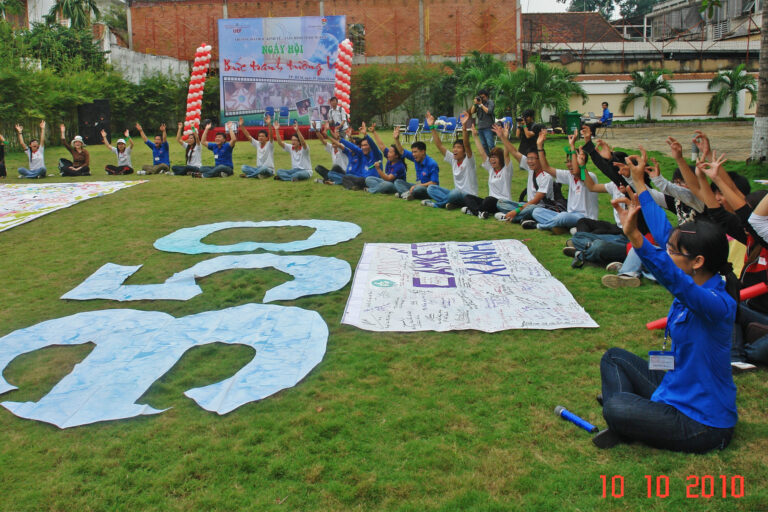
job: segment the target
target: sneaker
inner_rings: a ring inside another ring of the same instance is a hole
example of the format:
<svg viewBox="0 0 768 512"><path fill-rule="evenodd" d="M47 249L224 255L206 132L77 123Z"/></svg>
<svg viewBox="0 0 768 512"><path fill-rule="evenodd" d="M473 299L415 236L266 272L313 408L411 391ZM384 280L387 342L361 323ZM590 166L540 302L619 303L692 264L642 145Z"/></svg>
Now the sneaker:
<svg viewBox="0 0 768 512"><path fill-rule="evenodd" d="M506 214L502 212L498 212L494 214L494 218L499 221L503 222L507 222Z"/></svg>
<svg viewBox="0 0 768 512"><path fill-rule="evenodd" d="M572 227L570 230L570 234L573 235L574 235L578 232L576 227Z"/></svg>
<svg viewBox="0 0 768 512"><path fill-rule="evenodd" d="M257 179L267 179L271 176L268 174L264 174L262 173L257 175Z"/></svg>
<svg viewBox="0 0 768 512"><path fill-rule="evenodd" d="M420 203L422 206L429 207L435 207L434 203L431 200L425 199L420 202Z"/></svg>
<svg viewBox="0 0 768 512"><path fill-rule="evenodd" d="M745 362L732 361L731 363L732 371L737 373L756 369L757 367L753 364Z"/></svg>
<svg viewBox="0 0 768 512"><path fill-rule="evenodd" d="M581 252L583 251L575 251L571 265L571 267L575 269L579 269L583 267L585 263L585 262L581 257ZM565 249L569 249L567 248L566 248L562 251L565 252Z"/></svg>
<svg viewBox="0 0 768 512"><path fill-rule="evenodd" d="M369 192L369 188L368 187L364 187L363 190L363 191L368 192Z"/></svg>
<svg viewBox="0 0 768 512"><path fill-rule="evenodd" d="M482 211L477 214L479 219L484 219L482 220L489 218L490 213L486 211Z"/></svg>
<svg viewBox="0 0 768 512"><path fill-rule="evenodd" d="M405 199L409 201L415 200L416 199L414 195L413 194L409 192L406 197Z"/></svg>
<svg viewBox="0 0 768 512"><path fill-rule="evenodd" d="M564 255L572 258L579 252L575 247L566 245L563 249L562 251Z"/></svg>
<svg viewBox="0 0 768 512"><path fill-rule="evenodd" d="M202 178L202 173L200 172L193 172L188 174L193 178Z"/></svg>
<svg viewBox="0 0 768 512"><path fill-rule="evenodd" d="M613 447L622 442L621 438L618 434L608 428L599 432L593 436L592 441L595 446L601 449L608 449Z"/></svg>
<svg viewBox="0 0 768 512"><path fill-rule="evenodd" d="M524 229L528 229L528 230L537 228L537 222L534 220L528 219L530 220L526 220L521 223L521 227Z"/></svg>
<svg viewBox="0 0 768 512"><path fill-rule="evenodd" d="M460 207L456 204L452 203L448 202L450 203L446 203L445 208L447 210L454 210L459 208Z"/></svg>
<svg viewBox="0 0 768 512"><path fill-rule="evenodd" d="M468 215L474 215L469 209L467 206L465 206L461 208L461 212Z"/></svg>
<svg viewBox="0 0 768 512"><path fill-rule="evenodd" d="M220 173L220 177L224 178L228 177L228 174L226 172L222 171Z"/></svg>
<svg viewBox="0 0 768 512"><path fill-rule="evenodd" d="M572 239L568 239L565 243L565 247L574 247L574 243L573 243Z"/></svg>
<svg viewBox="0 0 768 512"><path fill-rule="evenodd" d="M399 192L395 192L394 195L395 198L400 198L400 194Z"/></svg>
<svg viewBox="0 0 768 512"><path fill-rule="evenodd" d="M242 178L246 178L248 177L244 174L240 174L239 177Z"/></svg>
<svg viewBox="0 0 768 512"><path fill-rule="evenodd" d="M602 393L601 393L596 396L596 400L602 408L604 402Z"/></svg>
<svg viewBox="0 0 768 512"><path fill-rule="evenodd" d="M140 170L135 173L138 175L145 175L147 174L146 171L142 170Z"/></svg>
<svg viewBox="0 0 768 512"><path fill-rule="evenodd" d="M642 284L638 277L627 275L617 275L609 274L602 276L601 281L604 286L611 288L638 287Z"/></svg>
<svg viewBox="0 0 768 512"><path fill-rule="evenodd" d="M623 265L623 263L621 262L614 262L610 263L605 267L606 271L618 273Z"/></svg>
<svg viewBox="0 0 768 512"><path fill-rule="evenodd" d="M569 232L569 229L565 227L556 226L552 228L551 229L552 233L556 235L561 235Z"/></svg>
<svg viewBox="0 0 768 512"><path fill-rule="evenodd" d="M400 198L404 200L410 200L410 192L407 191L400 194Z"/></svg>

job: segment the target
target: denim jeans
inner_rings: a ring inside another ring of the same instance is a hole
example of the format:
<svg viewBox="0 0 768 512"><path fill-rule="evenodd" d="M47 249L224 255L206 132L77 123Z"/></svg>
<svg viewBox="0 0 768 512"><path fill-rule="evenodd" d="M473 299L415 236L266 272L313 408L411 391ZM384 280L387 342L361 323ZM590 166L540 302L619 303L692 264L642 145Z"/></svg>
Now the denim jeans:
<svg viewBox="0 0 768 512"><path fill-rule="evenodd" d="M311 175L311 171L304 169L294 168L289 170L287 169L278 169L276 175L279 180L286 181L298 181L305 180L309 179Z"/></svg>
<svg viewBox="0 0 768 512"><path fill-rule="evenodd" d="M569 212L562 212L558 213L546 208L539 208L532 212L532 217L538 224L538 230L548 230L554 227L564 227L569 228L575 226L579 219L583 218L585 216L581 213Z"/></svg>
<svg viewBox="0 0 768 512"><path fill-rule="evenodd" d="M658 370L650 370L647 361L640 357L623 349L611 348L603 356L600 363L603 403L603 415L609 428L626 440L636 440L657 448L693 453L702 453L714 449L724 449L728 444L733 434L733 428L716 428L704 425L686 416L670 405L651 401L650 398L663 379L665 372Z"/></svg>
<svg viewBox="0 0 768 512"><path fill-rule="evenodd" d="M574 246L578 251L581 251L580 258L583 261L599 263L604 265L616 261L624 261L626 254L626 245L629 241L624 235L596 234L585 232L577 232L571 239Z"/></svg>
<svg viewBox="0 0 768 512"><path fill-rule="evenodd" d="M451 190L435 185L431 185L427 187L427 193L434 203L436 207L444 208L446 204L450 203L457 206L464 206L465 204L464 198L466 194L460 190L455 188Z"/></svg>
<svg viewBox="0 0 768 512"><path fill-rule="evenodd" d="M183 165L175 165L170 168L174 175L186 175L190 172L200 172L200 168L195 166Z"/></svg>
<svg viewBox="0 0 768 512"><path fill-rule="evenodd" d="M344 169L337 165L333 165L331 169L327 169L327 168L321 165L317 165L314 170L321 176L323 180L328 181L329 179L329 173L333 172L342 177L345 173ZM341 179L340 177L337 184L341 184Z"/></svg>
<svg viewBox="0 0 768 512"><path fill-rule="evenodd" d="M490 152L495 146L495 135L490 127L489 128L479 129L477 131L481 144L484 149L487 156L490 156Z"/></svg>
<svg viewBox="0 0 768 512"><path fill-rule="evenodd" d="M505 214L511 211L523 206L525 202L518 202L502 199L498 201L496 206L497 210ZM515 223L520 223L525 220L531 220L533 217L533 211L541 206L537 204L533 204L522 209L515 217L512 222Z"/></svg>
<svg viewBox="0 0 768 512"><path fill-rule="evenodd" d="M344 172L338 172L334 170L330 170L327 174L327 178L326 181L330 181L337 185L341 185L344 177L347 174Z"/></svg>
<svg viewBox="0 0 768 512"><path fill-rule="evenodd" d="M624 262L618 273L620 275L628 275L636 277L640 277L641 275L649 280L656 281L655 277L643 267L642 262L633 247L627 254L624 260Z"/></svg>
<svg viewBox="0 0 768 512"><path fill-rule="evenodd" d="M397 192L401 194L409 191L415 185L413 192L413 197L416 199L425 199L429 197L427 191L427 187L420 185L407 182L401 179L397 179L394 183Z"/></svg>
<svg viewBox="0 0 768 512"><path fill-rule="evenodd" d="M230 177L233 173L233 169L230 167L222 165L216 165L215 167L207 166L201 166L200 169L203 178L207 178L220 177L222 172Z"/></svg>
<svg viewBox="0 0 768 512"><path fill-rule="evenodd" d="M744 337L744 333L749 323L756 322L762 324L768 325L768 315L761 313L750 308L743 303L739 303L737 311L736 325L734 326L731 353L731 361L740 362L750 361L759 363L768 364L768 336L764 336L756 340L751 343L747 344Z"/></svg>
<svg viewBox="0 0 768 512"><path fill-rule="evenodd" d="M19 167L18 170L19 175L23 178L32 179L38 178L42 178L46 176L47 171L45 167L42 167L34 170L30 170L23 167Z"/></svg>
<svg viewBox="0 0 768 512"><path fill-rule="evenodd" d="M261 176L270 177L274 175L275 173L273 169L264 166L260 166L254 167L255 166L242 165L241 168L243 174L248 178L256 178L261 175Z"/></svg>
<svg viewBox="0 0 768 512"><path fill-rule="evenodd" d="M378 193L381 194L394 194L396 191L395 186L393 182L385 180L379 177L374 177L372 176L365 179L365 183L369 193L374 194Z"/></svg>

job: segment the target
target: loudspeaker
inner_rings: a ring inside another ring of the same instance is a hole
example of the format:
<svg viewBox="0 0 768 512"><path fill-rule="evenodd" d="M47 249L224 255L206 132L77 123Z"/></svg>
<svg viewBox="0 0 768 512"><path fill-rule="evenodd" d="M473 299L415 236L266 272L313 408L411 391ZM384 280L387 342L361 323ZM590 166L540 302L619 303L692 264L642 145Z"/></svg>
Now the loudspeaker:
<svg viewBox="0 0 768 512"><path fill-rule="evenodd" d="M108 99L96 100L92 103L78 106L78 130L87 145L102 143L102 139L100 133L102 129L106 131L108 140L111 142L110 126L110 103Z"/></svg>

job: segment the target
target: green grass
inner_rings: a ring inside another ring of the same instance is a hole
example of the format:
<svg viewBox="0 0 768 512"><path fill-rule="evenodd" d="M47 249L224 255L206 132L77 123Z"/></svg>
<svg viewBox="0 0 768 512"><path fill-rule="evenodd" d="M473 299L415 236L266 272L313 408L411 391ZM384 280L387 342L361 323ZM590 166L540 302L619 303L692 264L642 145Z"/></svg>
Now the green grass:
<svg viewBox="0 0 768 512"><path fill-rule="evenodd" d="M287 277L272 269L227 271L200 280L204 293L188 301L65 301L58 299L106 262L143 266L128 283L155 283L212 255L193 256L158 252L152 242L180 228L221 221L300 219L350 220L362 226L362 234L352 241L303 253L339 257L356 266L365 242L415 242L445 240L521 239L599 324L601 328L548 331L375 333L339 324L351 285L333 293L278 303L318 311L329 325L328 349L323 361L297 386L223 416L206 412L182 395L185 389L206 385L230 375L253 356L251 348L213 344L191 350L139 400L168 411L159 415L61 430L46 424L21 419L0 408L1 510L389 510L408 511L767 510L768 435L766 370L736 376L740 421L728 450L702 456L669 453L636 444L598 452L586 433L554 416L552 409L560 403L597 425L605 425L594 397L599 390L599 359L606 348L619 345L641 355L660 346L662 333L646 331L644 323L665 315L672 298L660 286L646 285L633 291L604 289L600 284L601 268L574 269L560 251L566 238L394 199L307 182L150 176L148 183L85 202L0 233L0 334L78 312L114 308L157 310L180 316L260 301L265 291ZM47 348L15 359L4 374L19 390L3 395L2 400L38 400L93 349L89 346ZM704 475L744 475L747 495L741 499L686 499L687 476ZM206 238L211 243L302 238L310 232L304 228L228 230ZM669 498L645 498L645 474L669 476ZM624 476L625 497L601 499L601 474ZM102 147L91 147L94 177L74 180L114 180L98 170L115 159ZM255 149L241 142L234 151L236 165L255 161ZM15 152L6 158L12 183L24 156ZM312 163L329 165L329 156L312 140ZM548 142L551 162L561 162L563 140ZM149 162L149 149L136 144L134 167ZM65 150L51 147L46 154L50 169ZM524 187L524 174L515 172L513 196ZM612 219L606 196L601 195L601 218ZM450 186L450 171L440 158L443 183ZM286 153L276 152L277 166L288 166ZM487 174L480 168L481 193L487 190ZM671 176L670 158L661 159L664 173ZM178 163L183 152L173 144L172 159ZM73 181L52 177L38 183Z"/></svg>

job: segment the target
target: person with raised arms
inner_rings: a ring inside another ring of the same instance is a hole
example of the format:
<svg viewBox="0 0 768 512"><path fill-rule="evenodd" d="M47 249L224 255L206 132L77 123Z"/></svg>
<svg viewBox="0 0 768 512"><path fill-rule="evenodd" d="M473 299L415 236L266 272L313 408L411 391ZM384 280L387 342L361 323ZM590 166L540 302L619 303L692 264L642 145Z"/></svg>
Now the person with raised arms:
<svg viewBox="0 0 768 512"><path fill-rule="evenodd" d="M153 142L149 141L140 124L136 122L136 127L144 143L151 149L153 156L153 164L142 165L142 170L137 172L137 174L152 174L171 173L170 167L169 146L167 140L166 126L164 122L160 127L161 135L156 135Z"/></svg>
<svg viewBox="0 0 768 512"><path fill-rule="evenodd" d="M394 141L396 149L399 153L403 154L404 158L414 162L417 184L407 182L405 179L396 179L394 184L397 191L396 196L406 200L423 199L428 199L428 195L427 190L430 185L439 185L439 167L436 161L426 154L426 144L421 141L416 141L411 144L411 151L404 150L399 140L399 127L394 130Z"/></svg>
<svg viewBox="0 0 768 512"><path fill-rule="evenodd" d="M329 173L332 172L338 177L338 184L340 184L343 176L349 164L349 157L345 151L344 146L338 142L340 136L338 127L335 127L331 130L329 123L325 121L323 129L317 131L317 134L326 152L328 152L332 160L332 166L330 170L320 164L315 167L315 171L322 177L315 180L317 182L329 184L337 184L329 179Z"/></svg>
<svg viewBox="0 0 768 512"><path fill-rule="evenodd" d="M367 177L374 177L379 175L375 167L375 162L380 162L382 158L382 154L378 147L368 133L368 129L365 123L362 123L359 132L359 138L354 139L354 143L343 139L339 141L346 148L349 159L349 169L342 177L341 185L350 190L363 190L365 187L365 181ZM371 130L375 132L375 123L371 126Z"/></svg>
<svg viewBox="0 0 768 512"><path fill-rule="evenodd" d="M90 176L90 157L89 152L85 149L85 145L82 136L76 135L70 143L68 143L65 136L66 132L65 125L60 123L61 142L72 156L72 161L61 158L59 167L61 175L70 177L79 176Z"/></svg>
<svg viewBox="0 0 768 512"><path fill-rule="evenodd" d="M388 194L392 194L397 193L393 182L398 179L405 180L407 177L407 168L402 155L394 144L387 147L380 138L375 130L375 123L371 130L374 138L380 149L383 153L386 160L386 165L383 171L379 162L375 162L374 166L378 176L368 176L365 181L367 191L373 194L377 193Z"/></svg>
<svg viewBox="0 0 768 512"><path fill-rule="evenodd" d="M131 154L134 144L130 136L129 130L127 128L124 133L125 139L118 139L114 148L107 139L107 132L101 129L102 142L109 150L117 156L117 165L106 165L105 168L106 173L112 175L121 175L132 174L134 171L132 167ZM126 138L130 142L126 145Z"/></svg>
<svg viewBox="0 0 768 512"><path fill-rule="evenodd" d="M264 118L265 130L258 130L256 138L252 137L248 131L244 126L244 121L242 117L239 118L239 125L243 134L257 150L257 158L255 166L243 165L241 167L242 173L240 178L254 178L265 179L275 175L274 154L273 133L271 123L271 116L265 113Z"/></svg>
<svg viewBox="0 0 768 512"><path fill-rule="evenodd" d="M175 165L170 168L174 175L188 175L195 172L199 172L202 165L202 148L197 130L193 125L192 129L192 133L185 142L182 137L183 123L179 122L177 128L176 140L184 149L185 161L185 165Z"/></svg>
<svg viewBox="0 0 768 512"><path fill-rule="evenodd" d="M486 219L494 215L497 210L497 201L502 200L511 201L510 193L513 170L513 164L507 152L501 148L493 147L490 151L490 156L485 156L482 167L488 171L488 183L489 195L484 199L472 194L465 195L464 199L466 206L462 207L461 211L466 214L476 215L479 219ZM485 155L482 143L476 129L473 125L472 131L478 154Z"/></svg>
<svg viewBox="0 0 768 512"><path fill-rule="evenodd" d="M4 157L5 144L5 140L4 136L0 133L0 179L6 179L7 175Z"/></svg>
<svg viewBox="0 0 768 512"><path fill-rule="evenodd" d="M610 448L621 442L639 441L657 448L693 453L725 448L731 440L737 420L736 393L730 362L731 335L736 315L739 286L728 259L728 242L724 231L718 225L698 220L672 228L664 211L651 198L644 181L647 157L641 147L641 157L627 157L638 196L629 191L630 197L611 201L620 216L624 232L645 266L674 297L669 313L663 351L649 354L651 362L621 348L611 348L602 357L600 367L602 394L598 397L608 428L593 436L593 443L600 448ZM658 247L650 243L637 228L640 209ZM666 350L666 339L671 337L671 346Z"/></svg>
<svg viewBox="0 0 768 512"><path fill-rule="evenodd" d="M201 166L199 172L193 172L189 175L194 178L204 178L227 177L233 174L233 165L232 156L233 150L236 144L236 137L233 124L229 124L229 132L230 140L227 141L224 133L216 133L213 143L207 143L207 147L214 155L214 166ZM213 123L207 121L201 139L202 142L206 141L208 132Z"/></svg>
<svg viewBox="0 0 768 512"><path fill-rule="evenodd" d="M431 130L433 141L439 152L444 155L444 160L451 165L454 181L454 186L452 190L436 185L431 185L427 188L427 192L431 199L426 199L422 201L421 205L439 208L454 209L460 208L465 205L464 197L468 194L478 196L478 185L476 173L476 165L469 142L468 129L467 127L470 121L469 113L463 112L460 116L460 121L462 125L462 140L455 140L450 151L443 145L436 130ZM433 127L435 120L433 116L427 111L426 118L428 125ZM486 155L485 140L481 140L484 150L480 155Z"/></svg>
<svg viewBox="0 0 768 512"><path fill-rule="evenodd" d="M278 143L284 150L290 154L292 167L291 169L278 169L274 178L275 180L290 181L297 181L306 180L310 178L313 172L310 157L310 150L299 129L298 125L298 121L294 121L294 126L295 132L291 138L291 143L283 142L279 129L279 121L276 120L274 125Z"/></svg>
<svg viewBox="0 0 768 512"><path fill-rule="evenodd" d="M18 167L19 178L33 179L46 177L47 170L45 166L44 157L44 146L45 130L46 124L44 120L40 122L40 139L30 139L28 147L25 143L23 136L23 127L19 124L15 124L19 143L22 149L27 155L29 163L29 168Z"/></svg>

